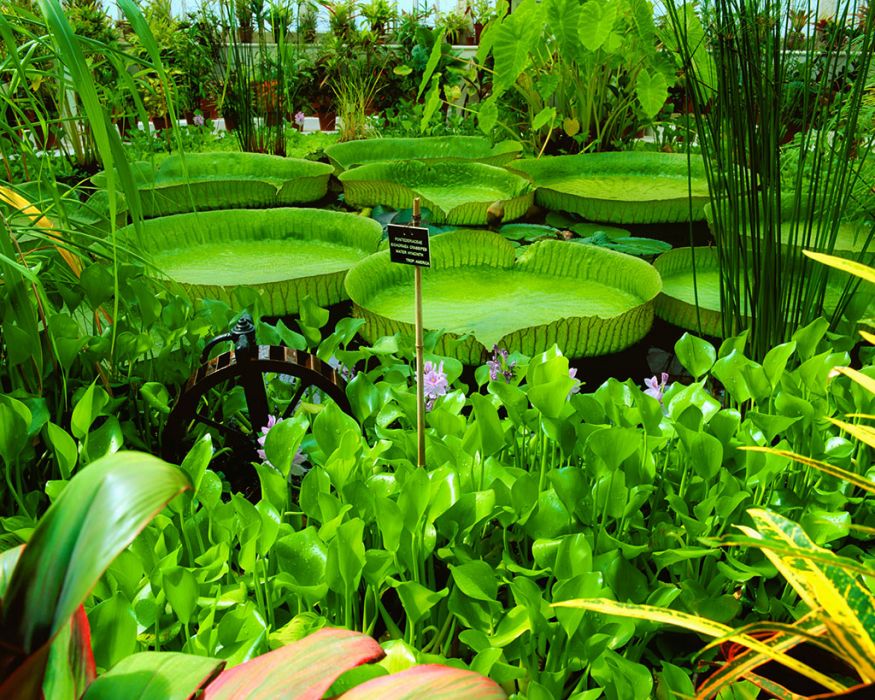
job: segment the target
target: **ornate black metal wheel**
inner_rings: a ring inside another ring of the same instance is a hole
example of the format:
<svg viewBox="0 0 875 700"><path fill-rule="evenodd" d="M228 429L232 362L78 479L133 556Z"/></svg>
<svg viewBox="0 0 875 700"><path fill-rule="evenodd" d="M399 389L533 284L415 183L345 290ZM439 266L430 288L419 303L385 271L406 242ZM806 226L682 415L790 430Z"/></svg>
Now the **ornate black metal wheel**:
<svg viewBox="0 0 875 700"><path fill-rule="evenodd" d="M189 379L170 414L162 435L162 455L169 461L180 461L192 442L191 437L205 429L211 431L230 452L225 472L233 487L243 488L256 477L249 467L249 462L257 460L258 438L270 414L283 418L291 417L304 399L321 400L326 397L334 400L343 411L351 413L343 379L337 370L314 355L283 346L255 344L255 327L251 317L245 313L230 332L214 338L207 343L201 357L201 365ZM222 400L236 387L241 387L244 399L230 415L222 413ZM272 406L266 382L281 382L289 395L279 406ZM218 343L233 342L233 349L208 360L210 352Z"/></svg>

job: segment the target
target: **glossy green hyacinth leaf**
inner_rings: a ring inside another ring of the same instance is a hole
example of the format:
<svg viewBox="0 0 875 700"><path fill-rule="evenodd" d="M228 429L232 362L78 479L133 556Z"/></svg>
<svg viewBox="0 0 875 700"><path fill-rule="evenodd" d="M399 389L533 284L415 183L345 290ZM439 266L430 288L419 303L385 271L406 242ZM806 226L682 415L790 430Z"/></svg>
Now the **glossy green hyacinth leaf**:
<svg viewBox="0 0 875 700"><path fill-rule="evenodd" d="M427 163L416 161L395 161L368 164L342 173L339 178L343 184L346 202L354 206L366 207L380 205L401 209L409 208L415 195L420 197L422 206L431 211L431 223L467 226L474 226L511 221L524 215L533 202L533 189L528 179L498 167L476 163L454 161Z"/></svg>
<svg viewBox="0 0 875 700"><path fill-rule="evenodd" d="M651 152L609 152L521 160L512 164L512 168L531 176L537 188L536 202L549 210L573 212L593 221L628 224L645 223L672 223L703 219L703 206L708 202L708 188L704 167L700 160L692 160L692 179L686 155Z"/></svg>
<svg viewBox="0 0 875 700"><path fill-rule="evenodd" d="M512 244L499 235L484 231L447 232L431 240L432 267L423 271L424 322L427 329L446 331L437 351L470 364L478 364L494 344L531 355L557 344L568 357L603 355L628 347L646 334L652 324L652 302L661 289L660 281L654 267L639 259L597 247L550 240L533 244L516 260ZM413 270L410 266L391 264L387 250L370 257L350 270L345 286L355 305L355 312L367 321L361 332L368 341L398 332L413 334Z"/></svg>
<svg viewBox="0 0 875 700"><path fill-rule="evenodd" d="M439 137L405 138L380 138L336 143L326 147L325 152L332 164L340 170L346 170L369 163L397 160L411 160L432 161L455 160L475 161L492 165L503 165L518 157L522 151L521 143L513 141L504 141L494 144L487 138L475 136L443 136Z"/></svg>
<svg viewBox="0 0 875 700"><path fill-rule="evenodd" d="M680 327L714 337L723 337L722 325L720 287L720 273L716 248L708 247L684 248L674 249L661 255L653 263L662 278L662 291L655 303L655 312L657 316ZM834 310L839 303L848 276L838 270L830 274L823 309ZM855 295L854 304L863 309L871 306L872 297L871 290L861 288Z"/></svg>
<svg viewBox="0 0 875 700"><path fill-rule="evenodd" d="M150 162L138 162L131 165L140 195L144 217L150 218L187 212L237 208L262 208L287 206L320 200L327 192L328 180L333 170L329 165L312 161L253 153L213 152L169 156L156 167ZM100 188L106 176L99 172L92 180Z"/></svg>
<svg viewBox="0 0 875 700"><path fill-rule="evenodd" d="M194 297L230 301L237 288L251 288L259 295L264 313L279 315L296 312L305 296L309 295L318 305L326 306L344 299L343 278L350 267L377 250L382 231L379 222L355 215L314 209L281 208L261 211L235 210L182 214L144 222L140 239L132 226L122 230L120 235L129 237L161 274L179 283Z"/></svg>

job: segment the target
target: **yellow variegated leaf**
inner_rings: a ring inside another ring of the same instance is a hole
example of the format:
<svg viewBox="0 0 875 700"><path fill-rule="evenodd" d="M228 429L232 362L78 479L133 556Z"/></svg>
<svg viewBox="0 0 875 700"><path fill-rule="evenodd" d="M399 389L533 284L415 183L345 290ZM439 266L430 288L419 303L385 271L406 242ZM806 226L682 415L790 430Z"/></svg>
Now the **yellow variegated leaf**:
<svg viewBox="0 0 875 700"><path fill-rule="evenodd" d="M865 420L875 420L875 414L854 413L846 414L846 418L855 418Z"/></svg>
<svg viewBox="0 0 875 700"><path fill-rule="evenodd" d="M773 660L827 688L837 691L844 690L844 686L828 676L781 652L773 650L768 644L748 636L736 634L731 627L679 611L652 606L623 603L606 599L578 599L553 603L553 606L579 608L601 613L650 621L659 623L675 625L703 635L714 637L724 637L729 641L735 642L761 654L767 659Z"/></svg>
<svg viewBox="0 0 875 700"><path fill-rule="evenodd" d="M773 541L769 543L769 547L778 554L804 557L816 563L838 566L848 572L875 577L875 566L837 555L828 550L810 550L802 551L797 547L781 542ZM718 538L701 538L703 544L724 547L762 547L762 539L758 537L748 537L733 535L725 535ZM857 529L852 523L848 528Z"/></svg>
<svg viewBox="0 0 875 700"><path fill-rule="evenodd" d="M837 565L819 566L806 557L781 554L769 549L769 540L790 544L808 551L819 549L823 552L829 551L818 547L799 525L774 513L759 509L752 509L748 511L757 529L738 526L745 534L762 539L761 547L766 555L806 604L814 610L822 609L820 618L826 626L833 643L842 650L843 658L854 667L865 682L875 681L875 640L872 635L875 630L875 596L853 576Z"/></svg>
<svg viewBox="0 0 875 700"><path fill-rule="evenodd" d="M857 425L831 418L827 418L831 422L854 437L872 447L875 448L875 428L862 425Z"/></svg>
<svg viewBox="0 0 875 700"><path fill-rule="evenodd" d="M838 367L837 371L847 376L873 394L875 394L875 379L864 374L850 367Z"/></svg>
<svg viewBox="0 0 875 700"><path fill-rule="evenodd" d="M875 283L875 268L847 259L830 255L805 250L804 254L808 257L831 267L841 270L871 283Z"/></svg>
<svg viewBox="0 0 875 700"><path fill-rule="evenodd" d="M788 451L766 447L754 446L745 446L738 448L744 450L762 452L768 453L788 458L818 470L827 474L846 481L858 487L871 493L875 493L875 482L867 479L855 473L843 469L827 463L823 462Z"/></svg>
<svg viewBox="0 0 875 700"><path fill-rule="evenodd" d="M790 690L771 679L752 673L744 675L744 679L749 681L773 697L779 700L807 700L807 697L798 694Z"/></svg>
<svg viewBox="0 0 875 700"><path fill-rule="evenodd" d="M697 700L703 700L713 697L722 689L740 678L744 677L769 660L762 654L749 651L726 662L697 688ZM778 625L777 635L765 643L776 652L787 652L813 635L821 635L825 630L825 626L813 619L809 613L792 625ZM747 633L757 630L758 624L746 626L737 631ZM763 628L773 623L761 623Z"/></svg>
<svg viewBox="0 0 875 700"><path fill-rule="evenodd" d="M850 530L870 535L875 536L875 527L870 527L853 524L852 522L849 526Z"/></svg>
<svg viewBox="0 0 875 700"><path fill-rule="evenodd" d="M870 333L865 331L859 331L860 335L869 343L875 345L875 334Z"/></svg>
<svg viewBox="0 0 875 700"><path fill-rule="evenodd" d="M44 216L40 210L28 200L7 186L0 186L0 201L4 202L15 208L30 219L34 225L44 230L50 237L63 242L63 237L48 218ZM60 245L55 245L58 252L76 276L80 277L82 270L82 264L79 258L74 255L68 250Z"/></svg>

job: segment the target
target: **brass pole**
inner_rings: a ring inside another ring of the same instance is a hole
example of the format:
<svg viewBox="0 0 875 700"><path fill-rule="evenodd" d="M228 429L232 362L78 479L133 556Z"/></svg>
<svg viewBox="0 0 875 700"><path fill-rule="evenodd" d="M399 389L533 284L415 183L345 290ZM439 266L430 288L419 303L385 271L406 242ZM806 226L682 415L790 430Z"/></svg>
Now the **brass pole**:
<svg viewBox="0 0 875 700"><path fill-rule="evenodd" d="M416 360L417 404L417 427L418 449L417 463L419 467L425 467L425 406L424 383L424 362L423 357L424 351L422 305L422 277L420 265L414 265L415 296L415 338ZM420 226L420 197L415 197L413 201L412 222L413 226Z"/></svg>

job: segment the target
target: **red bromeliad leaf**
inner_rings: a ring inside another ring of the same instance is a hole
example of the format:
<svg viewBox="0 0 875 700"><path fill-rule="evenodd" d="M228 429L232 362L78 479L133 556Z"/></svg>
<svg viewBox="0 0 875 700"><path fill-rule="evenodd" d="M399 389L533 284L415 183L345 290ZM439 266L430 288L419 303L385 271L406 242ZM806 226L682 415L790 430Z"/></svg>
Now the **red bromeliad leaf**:
<svg viewBox="0 0 875 700"><path fill-rule="evenodd" d="M367 662L381 658L385 654L377 642L366 635L341 629L323 629L305 638L223 672L207 688L202 700L320 700L333 683L343 672Z"/></svg>
<svg viewBox="0 0 875 700"><path fill-rule="evenodd" d="M91 646L90 626L83 606L80 606L69 621L52 641L43 681L43 695L47 698L80 698L96 676L95 662Z"/></svg>
<svg viewBox="0 0 875 700"><path fill-rule="evenodd" d="M437 665L424 665L411 668L396 674L374 679L352 689L342 696L342 700L383 700L390 698L397 700L428 698L430 700L457 700L461 698L468 700L503 700L506 696L502 689L492 680L470 671Z"/></svg>
<svg viewBox="0 0 875 700"><path fill-rule="evenodd" d="M9 647L3 655L28 656L45 645L68 621L113 560L170 500L190 486L186 475L178 468L149 455L135 452L118 452L95 461L76 475L39 522L9 579L3 602L0 634ZM2 677L8 669L0 669Z"/></svg>

